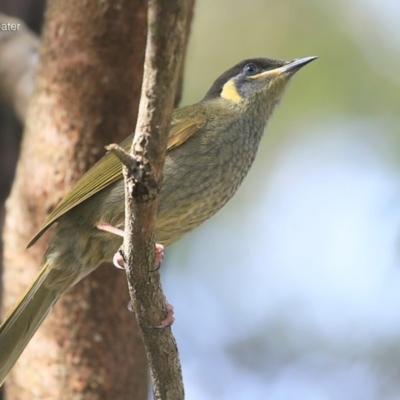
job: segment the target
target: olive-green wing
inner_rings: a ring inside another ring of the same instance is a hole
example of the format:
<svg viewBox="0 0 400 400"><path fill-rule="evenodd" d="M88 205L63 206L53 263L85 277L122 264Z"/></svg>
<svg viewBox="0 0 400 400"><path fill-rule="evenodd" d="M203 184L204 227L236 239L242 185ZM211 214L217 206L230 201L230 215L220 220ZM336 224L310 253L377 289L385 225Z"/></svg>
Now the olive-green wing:
<svg viewBox="0 0 400 400"><path fill-rule="evenodd" d="M107 153L91 168L81 177L71 190L60 202L47 218L41 228L30 241L26 247L32 246L49 227L60 217L81 203L111 184L122 178L122 170L121 163L117 157L110 153ZM173 117L170 130L167 149L170 150L180 145L201 128L204 124L204 119L185 119L181 120ZM131 135L119 145L128 151L131 145L133 135Z"/></svg>
<svg viewBox="0 0 400 400"><path fill-rule="evenodd" d="M172 125L169 134L168 142L167 146L167 150L171 150L179 146L192 136L196 132L205 124L190 120L185 120Z"/></svg>
<svg viewBox="0 0 400 400"><path fill-rule="evenodd" d="M48 228L60 217L76 206L92 196L120 178L122 174L122 169L120 161L112 153L107 153L92 167L80 178L67 195L66 195L49 215L40 229L29 242L27 246L28 248L33 245ZM128 150L132 140L132 134L119 145Z"/></svg>

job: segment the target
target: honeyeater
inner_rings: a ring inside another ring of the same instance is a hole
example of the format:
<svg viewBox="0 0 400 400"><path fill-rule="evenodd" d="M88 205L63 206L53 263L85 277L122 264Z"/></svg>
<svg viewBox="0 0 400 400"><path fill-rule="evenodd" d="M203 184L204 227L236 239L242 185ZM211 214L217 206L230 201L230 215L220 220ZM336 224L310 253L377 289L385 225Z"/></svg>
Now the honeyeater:
<svg viewBox="0 0 400 400"><path fill-rule="evenodd" d="M169 134L168 147L161 186L155 232L157 243L167 246L194 229L221 209L237 190L253 163L267 122L279 100L292 75L317 57L306 57L287 62L276 59L262 58L248 59L237 64L218 77L201 101L195 104L177 109L173 112ZM4 381L8 373L49 311L63 293L105 261L110 261L122 243L122 238L98 227L109 226L124 230L124 183L120 161L113 155L106 153L76 184L49 216L28 246L32 245L51 224L58 223L42 262L42 267L36 278L19 302L0 327L0 385ZM128 150L132 139L131 135L121 145Z"/></svg>

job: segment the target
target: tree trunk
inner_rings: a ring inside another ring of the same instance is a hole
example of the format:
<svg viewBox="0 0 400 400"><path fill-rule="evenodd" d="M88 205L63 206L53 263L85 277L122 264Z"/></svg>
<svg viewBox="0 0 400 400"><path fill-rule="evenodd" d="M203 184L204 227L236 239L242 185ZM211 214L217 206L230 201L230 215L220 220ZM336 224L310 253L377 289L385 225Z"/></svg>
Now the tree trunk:
<svg viewBox="0 0 400 400"><path fill-rule="evenodd" d="M48 240L43 239L28 251L24 250L25 245L49 212L85 170L104 153L103 145L123 138L134 131L140 91L146 36L146 0L127 1L82 2L78 0L53 0L48 3L35 89L27 119L16 179L8 202L4 240L5 266L4 282L5 304L8 310L17 300L36 274ZM126 307L128 296L125 274L108 265L99 269L67 293L41 327L14 368L7 382L6 393L9 399L147 399L147 363L137 328ZM138 372L132 377L131 370Z"/></svg>

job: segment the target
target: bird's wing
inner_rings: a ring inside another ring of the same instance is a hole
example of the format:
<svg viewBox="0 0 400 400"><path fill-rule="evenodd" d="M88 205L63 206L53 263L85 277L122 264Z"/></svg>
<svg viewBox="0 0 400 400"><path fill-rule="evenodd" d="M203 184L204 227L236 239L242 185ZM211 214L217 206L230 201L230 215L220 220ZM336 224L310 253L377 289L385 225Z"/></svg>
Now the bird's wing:
<svg viewBox="0 0 400 400"><path fill-rule="evenodd" d="M199 123L199 121L189 120L184 120L179 122L174 125L172 125L170 130L168 139L167 150L171 150L179 146L185 142L195 133L203 126L203 123Z"/></svg>
<svg viewBox="0 0 400 400"><path fill-rule="evenodd" d="M73 187L70 192L66 195L49 215L40 229L33 237L26 247L32 246L49 227L60 217L81 203L118 180L122 178L122 165L118 158L111 153L107 153L91 168L83 175ZM167 147L168 151L180 145L197 132L205 123L205 118L180 119L178 111L172 118ZM133 135L131 135L119 144L128 152L131 145Z"/></svg>

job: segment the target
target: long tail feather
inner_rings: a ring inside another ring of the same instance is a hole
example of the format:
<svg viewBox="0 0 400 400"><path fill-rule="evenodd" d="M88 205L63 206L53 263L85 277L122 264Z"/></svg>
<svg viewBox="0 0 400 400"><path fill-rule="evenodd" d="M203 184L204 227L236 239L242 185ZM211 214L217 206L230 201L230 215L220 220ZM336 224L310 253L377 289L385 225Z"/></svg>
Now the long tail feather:
<svg viewBox="0 0 400 400"><path fill-rule="evenodd" d="M50 310L61 294L60 290L55 290L53 286L48 284L52 278L49 273L48 262L45 261L33 284L28 289L14 310L9 314L0 327L0 387L13 366L28 343Z"/></svg>

